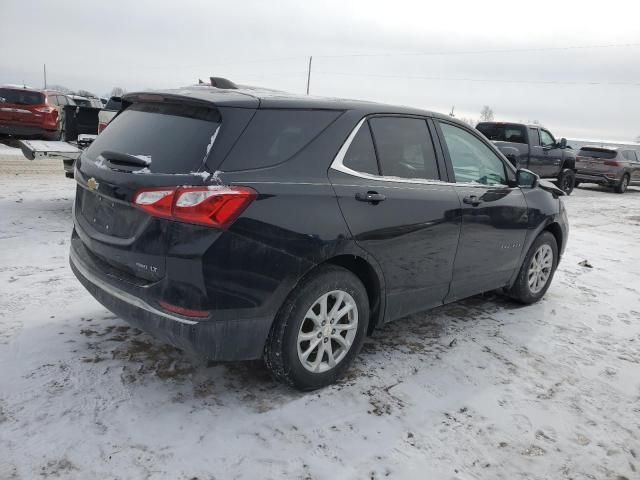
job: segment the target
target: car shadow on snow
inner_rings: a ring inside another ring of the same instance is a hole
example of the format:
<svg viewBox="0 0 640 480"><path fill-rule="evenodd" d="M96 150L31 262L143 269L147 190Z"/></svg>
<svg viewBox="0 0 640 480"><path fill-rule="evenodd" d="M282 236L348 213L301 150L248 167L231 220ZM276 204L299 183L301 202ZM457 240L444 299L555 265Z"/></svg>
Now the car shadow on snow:
<svg viewBox="0 0 640 480"><path fill-rule="evenodd" d="M576 190L583 190L587 191L609 193L619 195L610 187L606 187L595 184L581 184ZM623 195L640 195L640 187L629 186Z"/></svg>
<svg viewBox="0 0 640 480"><path fill-rule="evenodd" d="M164 343L129 325L113 315L92 318L82 318L80 333L86 340L85 346L77 348L76 353L81 355L80 361L91 369L103 370L102 374L118 372L120 383L132 388L140 387L159 382L164 385L173 402L196 403L213 406L229 405L239 402L259 412L271 409L299 398L304 395L273 381L262 361L223 363L214 363L191 355ZM503 297L495 294L485 294L392 322L381 327L368 337L358 358L342 380L333 388L338 389L355 384L363 377L374 379L380 375L379 369L386 364L392 369L416 357L436 359L457 343L458 336L469 336L481 320L492 320L496 313L520 307Z"/></svg>

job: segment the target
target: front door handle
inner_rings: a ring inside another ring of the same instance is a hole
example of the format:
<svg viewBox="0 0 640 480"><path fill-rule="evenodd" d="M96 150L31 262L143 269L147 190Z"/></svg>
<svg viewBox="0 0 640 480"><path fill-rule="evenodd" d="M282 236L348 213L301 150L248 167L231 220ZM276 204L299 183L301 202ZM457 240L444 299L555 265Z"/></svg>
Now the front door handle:
<svg viewBox="0 0 640 480"><path fill-rule="evenodd" d="M477 196L473 195L462 198L463 199L463 203L468 204L473 206L477 206L481 204L483 202Z"/></svg>
<svg viewBox="0 0 640 480"><path fill-rule="evenodd" d="M376 204L385 200L386 196L378 193L374 191L369 191L365 193L360 192L356 193L355 196L356 200L364 202L368 202L374 204Z"/></svg>

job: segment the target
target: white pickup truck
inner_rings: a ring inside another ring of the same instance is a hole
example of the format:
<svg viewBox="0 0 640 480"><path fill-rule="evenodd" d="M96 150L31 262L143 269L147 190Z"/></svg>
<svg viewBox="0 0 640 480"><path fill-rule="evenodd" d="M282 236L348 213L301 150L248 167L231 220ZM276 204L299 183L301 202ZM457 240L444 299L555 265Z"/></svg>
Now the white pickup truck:
<svg viewBox="0 0 640 480"><path fill-rule="evenodd" d="M99 112L98 117L98 133L105 129L109 122L113 119L120 109L122 104L121 97L111 96L104 108Z"/></svg>

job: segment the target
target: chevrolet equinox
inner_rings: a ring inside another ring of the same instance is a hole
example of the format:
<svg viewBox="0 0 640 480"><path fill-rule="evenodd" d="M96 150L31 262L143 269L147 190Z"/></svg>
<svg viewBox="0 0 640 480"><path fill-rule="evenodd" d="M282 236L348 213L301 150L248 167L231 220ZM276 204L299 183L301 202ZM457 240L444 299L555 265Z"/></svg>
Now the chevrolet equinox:
<svg viewBox="0 0 640 480"><path fill-rule="evenodd" d="M453 118L422 110L357 101L303 97L256 89L192 87L174 90L125 94L120 112L76 162L77 189L70 259L74 274L99 302L129 323L177 347L220 361L263 359L276 379L306 391L335 382L357 355L365 337L386 322L496 288L522 303L534 303L546 293L567 241L568 225L560 191L528 170L516 170L482 134Z"/></svg>

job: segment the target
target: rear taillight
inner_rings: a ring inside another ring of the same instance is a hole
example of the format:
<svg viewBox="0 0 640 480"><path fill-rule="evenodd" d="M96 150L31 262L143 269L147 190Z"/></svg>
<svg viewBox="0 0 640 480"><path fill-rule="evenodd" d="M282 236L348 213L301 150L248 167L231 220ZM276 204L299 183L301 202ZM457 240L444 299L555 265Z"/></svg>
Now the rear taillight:
<svg viewBox="0 0 640 480"><path fill-rule="evenodd" d="M604 162L604 165L611 166L621 166L621 163L615 160L608 160Z"/></svg>
<svg viewBox="0 0 640 480"><path fill-rule="evenodd" d="M99 122L97 133L99 134L106 128L108 124L103 122Z"/></svg>
<svg viewBox="0 0 640 480"><path fill-rule="evenodd" d="M228 228L257 196L256 192L252 189L247 187L225 186L213 186L209 187L181 187L174 189L161 188L151 189L145 189L138 191L134 199L135 206L154 216L165 218L187 223L197 224L220 228Z"/></svg>

